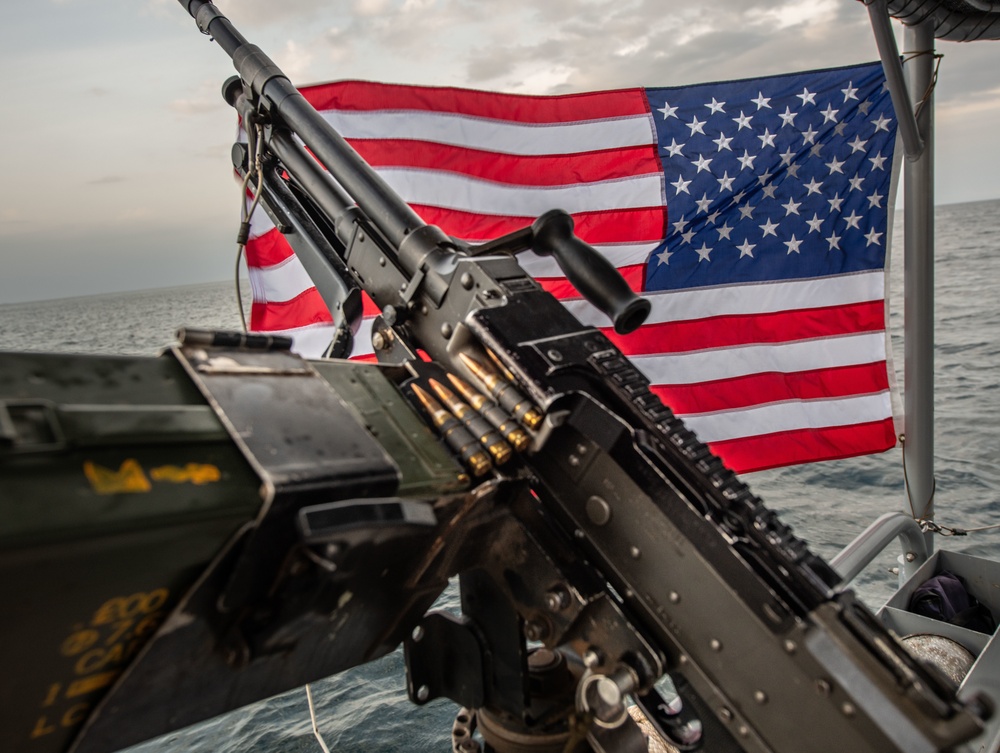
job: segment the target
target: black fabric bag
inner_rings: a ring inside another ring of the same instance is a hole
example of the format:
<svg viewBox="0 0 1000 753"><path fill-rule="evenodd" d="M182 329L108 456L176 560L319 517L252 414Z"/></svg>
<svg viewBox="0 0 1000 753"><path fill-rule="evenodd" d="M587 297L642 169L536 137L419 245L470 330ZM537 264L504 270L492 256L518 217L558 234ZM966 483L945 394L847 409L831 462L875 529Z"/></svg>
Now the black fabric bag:
<svg viewBox="0 0 1000 753"><path fill-rule="evenodd" d="M996 623L989 609L975 599L959 576L947 571L942 571L919 586L912 594L908 608L910 612L983 633L992 634L996 628Z"/></svg>

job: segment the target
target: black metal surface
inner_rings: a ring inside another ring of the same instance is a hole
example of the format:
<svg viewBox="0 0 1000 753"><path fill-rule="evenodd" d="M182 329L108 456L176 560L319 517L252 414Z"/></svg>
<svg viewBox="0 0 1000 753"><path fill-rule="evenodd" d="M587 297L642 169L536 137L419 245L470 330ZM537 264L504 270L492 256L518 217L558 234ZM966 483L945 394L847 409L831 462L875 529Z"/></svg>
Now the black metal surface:
<svg viewBox="0 0 1000 753"><path fill-rule="evenodd" d="M974 2L965 0L887 0L890 14L907 25L932 24L937 38L946 40L963 42L1000 39L1000 3L993 0L978 0Z"/></svg>
<svg viewBox="0 0 1000 753"><path fill-rule="evenodd" d="M222 606L230 612L254 605L271 587L279 567L296 540L294 517L302 506L342 499L387 496L396 490L399 480L399 468L365 429L356 416L326 382L300 358L289 353L181 346L173 350L264 484L264 504L223 597Z"/></svg>
<svg viewBox="0 0 1000 753"><path fill-rule="evenodd" d="M422 705L436 698L446 697L464 707L477 708L484 706L484 670L483 665L484 649L471 622L442 612L435 612L424 617L403 643L407 673L407 689L410 701Z"/></svg>

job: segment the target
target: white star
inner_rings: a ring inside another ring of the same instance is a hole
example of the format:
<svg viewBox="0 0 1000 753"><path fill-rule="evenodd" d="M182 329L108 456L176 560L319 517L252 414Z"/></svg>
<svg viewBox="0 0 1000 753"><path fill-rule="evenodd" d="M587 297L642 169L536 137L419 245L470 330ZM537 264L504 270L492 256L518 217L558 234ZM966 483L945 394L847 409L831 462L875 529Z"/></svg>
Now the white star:
<svg viewBox="0 0 1000 753"><path fill-rule="evenodd" d="M858 98L856 94L858 90L857 88L853 87L853 82L849 82L848 87L841 90L844 95L844 102L846 103L848 99L853 99L857 100Z"/></svg>
<svg viewBox="0 0 1000 753"><path fill-rule="evenodd" d="M718 151L725 149L731 151L730 143L733 139L733 137L725 137L725 134L720 133L719 138L712 141L718 146Z"/></svg>
<svg viewBox="0 0 1000 753"><path fill-rule="evenodd" d="M723 106L725 105L725 102L719 102L713 97L711 103L706 103L705 106L709 108L712 114L719 112L724 112Z"/></svg>
<svg viewBox="0 0 1000 753"><path fill-rule="evenodd" d="M707 198L707 193L703 193L703 197L701 199L694 202L698 207L701 212L706 214L711 204L711 199Z"/></svg>
<svg viewBox="0 0 1000 753"><path fill-rule="evenodd" d="M717 231L719 236L719 240L725 239L730 241L730 235L733 229L727 222L726 224L721 227L717 228Z"/></svg>
<svg viewBox="0 0 1000 753"><path fill-rule="evenodd" d="M665 264L669 266L669 258L674 254L665 247L661 253L657 254L657 258L659 259L659 265Z"/></svg>
<svg viewBox="0 0 1000 753"><path fill-rule="evenodd" d="M867 140L860 139L860 135L856 135L855 139L847 144L852 147L852 154L858 151L863 151L865 144L866 146Z"/></svg>
<svg viewBox="0 0 1000 753"><path fill-rule="evenodd" d="M873 164L873 170L877 169L885 171L883 165L887 158L882 156L880 151L877 156L869 159Z"/></svg>
<svg viewBox="0 0 1000 753"><path fill-rule="evenodd" d="M846 129L847 125L844 121L837 123L834 128L834 133L838 136L843 136Z"/></svg>
<svg viewBox="0 0 1000 753"><path fill-rule="evenodd" d="M731 206L735 206L741 201L742 201L746 194L746 190L743 190L733 196L731 200Z"/></svg>
<svg viewBox="0 0 1000 753"><path fill-rule="evenodd" d="M693 117L691 122L686 125L690 128L692 137L696 132L704 134L703 127L706 121L698 121L696 117Z"/></svg>
<svg viewBox="0 0 1000 753"><path fill-rule="evenodd" d="M787 125L791 126L794 125L794 119L797 115L797 113L793 113L790 111L790 107L786 106L785 113L779 114L779 117L783 120L783 125Z"/></svg>
<svg viewBox="0 0 1000 753"><path fill-rule="evenodd" d="M799 215L798 209L801 205L801 202L794 202L792 198L789 198L788 202L782 206L786 212L786 216L792 214Z"/></svg>
<svg viewBox="0 0 1000 753"><path fill-rule="evenodd" d="M728 171L726 171L722 177L717 179L720 185L720 191L732 191L732 185L736 177L728 177Z"/></svg>
<svg viewBox="0 0 1000 753"><path fill-rule="evenodd" d="M832 161L826 164L827 167L831 175L835 172L843 174L842 166L845 162L837 160L835 156Z"/></svg>
<svg viewBox="0 0 1000 753"><path fill-rule="evenodd" d="M739 211L743 219L747 219L751 218L754 208L748 202L739 207Z"/></svg>
<svg viewBox="0 0 1000 753"><path fill-rule="evenodd" d="M706 243L703 242L702 247L695 250L699 257L699 261L710 261L709 256L713 249L708 247Z"/></svg>
<svg viewBox="0 0 1000 753"><path fill-rule="evenodd" d="M873 104L870 100L866 99L865 101L861 102L858 106L859 111L863 114L867 115L870 109Z"/></svg>
<svg viewBox="0 0 1000 753"><path fill-rule="evenodd" d="M747 256L753 258L753 250L756 246L756 244L751 244L748 239L745 239L742 245L735 246L741 251L740 258Z"/></svg>
<svg viewBox="0 0 1000 753"><path fill-rule="evenodd" d="M881 130L889 131L888 127L892 120L886 118L881 114L877 120L870 121L874 126L875 124L876 133Z"/></svg>
<svg viewBox="0 0 1000 753"><path fill-rule="evenodd" d="M855 175L857 176L847 179L851 186L851 190L862 190L862 185L864 177Z"/></svg>
<svg viewBox="0 0 1000 753"><path fill-rule="evenodd" d="M828 104L828 108L820 113L824 115L824 123L829 122L836 122L836 116L839 110L832 108L832 104Z"/></svg>
<svg viewBox="0 0 1000 753"><path fill-rule="evenodd" d="M809 224L810 232L819 232L820 228L822 224L823 220L818 217L818 213L814 213L814 217L810 220L805 221L808 226Z"/></svg>
<svg viewBox="0 0 1000 753"><path fill-rule="evenodd" d="M868 197L870 208L881 208L881 202L884 197L877 191Z"/></svg>
<svg viewBox="0 0 1000 753"><path fill-rule="evenodd" d="M681 238L682 238L684 242L690 244L696 232L693 229L681 234Z"/></svg>
<svg viewBox="0 0 1000 753"><path fill-rule="evenodd" d="M801 164L792 164L788 166L787 171L788 175L794 177L798 177L798 173L801 168Z"/></svg>
<svg viewBox="0 0 1000 753"><path fill-rule="evenodd" d="M793 252L800 253L799 247L803 241L796 239L794 233L790 238L790 240L783 243L788 248L787 254L791 254Z"/></svg>
<svg viewBox="0 0 1000 753"><path fill-rule="evenodd" d="M681 218L672 225L676 232L679 234L683 233L689 223L682 214Z"/></svg>
<svg viewBox="0 0 1000 753"><path fill-rule="evenodd" d="M706 217L708 223L715 224L720 214L720 210L716 210Z"/></svg>
<svg viewBox="0 0 1000 753"><path fill-rule="evenodd" d="M840 198L838 192L833 199L827 200L831 207L831 212L839 212L844 199Z"/></svg>
<svg viewBox="0 0 1000 753"><path fill-rule="evenodd" d="M770 235L777 237L776 230L779 224L771 223L770 219L767 219L765 224L759 226L763 232L763 237Z"/></svg>
<svg viewBox="0 0 1000 753"><path fill-rule="evenodd" d="M804 187L808 190L807 196L816 193L820 193L820 190L822 183L815 180L815 178L812 178L809 183L804 184Z"/></svg>
<svg viewBox="0 0 1000 753"><path fill-rule="evenodd" d="M772 184L768 184L762 188L762 193L768 198L775 198L776 186Z"/></svg>
<svg viewBox="0 0 1000 753"><path fill-rule="evenodd" d="M758 176L758 184L762 185L768 182L772 176L772 174L769 170Z"/></svg>
<svg viewBox="0 0 1000 753"><path fill-rule="evenodd" d="M676 114L677 107L671 107L668 102L665 102L664 107L658 110L660 112L663 114L663 119L665 120L670 117L678 118Z"/></svg>
<svg viewBox="0 0 1000 753"><path fill-rule="evenodd" d="M745 116L741 109L739 117L733 119L738 125L738 130L742 130L744 128L749 128L752 117L752 115Z"/></svg>
<svg viewBox="0 0 1000 753"><path fill-rule="evenodd" d="M672 138L672 143L668 146L664 146L663 149L667 152L669 156L673 157L681 155L681 150L686 144L678 144L675 138Z"/></svg>
<svg viewBox="0 0 1000 753"><path fill-rule="evenodd" d="M787 165L791 164L792 160L793 160L795 155L791 147L788 147L785 152L779 155L782 161L782 164Z"/></svg>
<svg viewBox="0 0 1000 753"><path fill-rule="evenodd" d="M841 237L834 234L830 234L832 235L826 238L829 245L828 251L831 251L835 249L840 250L840 245L839 245Z"/></svg>
<svg viewBox="0 0 1000 753"><path fill-rule="evenodd" d="M703 155L699 155L697 160L692 161L692 164L697 167L697 172L699 173L704 170L707 171L709 170L709 166L712 161L712 158L707 158Z"/></svg>
<svg viewBox="0 0 1000 753"><path fill-rule="evenodd" d="M765 98L761 92L758 93L758 98L749 100L757 105L757 109L759 110L765 107L770 108L769 101L770 103L770 98Z"/></svg>
<svg viewBox="0 0 1000 753"><path fill-rule="evenodd" d="M776 134L771 134L766 127L764 133L757 136L762 142L762 148L765 146L775 146L774 141Z"/></svg>
<svg viewBox="0 0 1000 753"><path fill-rule="evenodd" d="M810 155L813 156L820 157L824 145L821 143L817 143L812 146L810 150Z"/></svg>
<svg viewBox="0 0 1000 753"><path fill-rule="evenodd" d="M873 244L877 245L881 245L879 239L883 233L876 232L872 227L868 234L865 235L866 241L867 239L866 247Z"/></svg>
<svg viewBox="0 0 1000 753"><path fill-rule="evenodd" d="M846 230L852 227L856 229L860 229L859 224L858 224L863 217L862 215L858 215L853 209L851 215L844 217L843 218L846 223Z"/></svg>
<svg viewBox="0 0 1000 753"><path fill-rule="evenodd" d="M743 169L752 169L754 160L756 159L756 155L750 155L748 150L744 150L744 155L741 157L737 157L737 159L740 163Z"/></svg>
<svg viewBox="0 0 1000 753"><path fill-rule="evenodd" d="M802 133L804 139L804 143L814 144L815 138L818 133L817 131L814 131L810 125L807 131Z"/></svg>
<svg viewBox="0 0 1000 753"><path fill-rule="evenodd" d="M683 193L687 193L690 195L688 188L692 181L689 180L685 181L682 176L679 176L677 181L670 184L674 187L676 191L676 195Z"/></svg>
<svg viewBox="0 0 1000 753"><path fill-rule="evenodd" d="M815 93L809 92L807 88L804 88L802 93L794 96L799 97L802 101L803 106L808 102L816 105L815 98Z"/></svg>

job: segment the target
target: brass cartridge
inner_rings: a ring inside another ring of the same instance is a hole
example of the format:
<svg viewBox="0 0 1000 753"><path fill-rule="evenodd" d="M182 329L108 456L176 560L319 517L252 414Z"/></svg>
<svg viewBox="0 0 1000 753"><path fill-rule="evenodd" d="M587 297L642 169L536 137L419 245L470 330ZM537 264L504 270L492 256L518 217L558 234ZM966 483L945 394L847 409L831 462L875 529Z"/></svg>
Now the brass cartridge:
<svg viewBox="0 0 1000 753"><path fill-rule="evenodd" d="M512 417L490 398L480 392L456 375L448 373L448 379L465 400L469 404L495 427L518 452L524 452L530 444L531 438Z"/></svg>
<svg viewBox="0 0 1000 753"><path fill-rule="evenodd" d="M463 423L466 428L487 449L496 465L503 465L513 456L511 447L486 419L482 416L469 405L461 400L450 390L435 379L429 379L429 385L448 410Z"/></svg>
<svg viewBox="0 0 1000 753"><path fill-rule="evenodd" d="M461 352L460 357L463 363L489 391L501 407L513 415L517 420L530 429L535 429L541 422L543 417L542 412L511 383L493 369Z"/></svg>
<svg viewBox="0 0 1000 753"><path fill-rule="evenodd" d="M431 419L432 423L447 443L462 459L474 476L478 477L487 473L493 467L489 457L481 448L478 440L448 411L436 400L417 384L412 384L412 390Z"/></svg>

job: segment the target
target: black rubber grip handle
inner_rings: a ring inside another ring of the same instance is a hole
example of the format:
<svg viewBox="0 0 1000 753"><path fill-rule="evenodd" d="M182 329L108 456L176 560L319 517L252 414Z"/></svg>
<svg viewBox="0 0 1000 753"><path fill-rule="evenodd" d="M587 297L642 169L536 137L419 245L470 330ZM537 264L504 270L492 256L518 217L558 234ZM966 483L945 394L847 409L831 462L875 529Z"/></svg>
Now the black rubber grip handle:
<svg viewBox="0 0 1000 753"><path fill-rule="evenodd" d="M615 267L603 256L573 232L574 222L571 216L563 210L551 210L540 216L532 225L533 238L532 249L539 255L553 255L567 278L588 301L610 317L617 333L626 335L638 328L645 320L651 309L649 301L636 295Z"/></svg>

